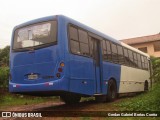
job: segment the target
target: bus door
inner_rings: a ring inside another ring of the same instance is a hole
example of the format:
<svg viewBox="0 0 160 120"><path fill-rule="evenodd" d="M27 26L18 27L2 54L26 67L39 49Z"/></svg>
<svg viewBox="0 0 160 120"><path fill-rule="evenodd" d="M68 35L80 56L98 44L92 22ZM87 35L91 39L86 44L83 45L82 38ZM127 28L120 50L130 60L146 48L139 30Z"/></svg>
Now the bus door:
<svg viewBox="0 0 160 120"><path fill-rule="evenodd" d="M94 52L92 52L93 54L92 53L93 61L93 65L94 71L93 76L94 74L94 78L95 82L94 80L95 85L94 83L95 87L94 91L95 93L96 94L101 93L102 92L101 85L101 80L100 65L100 41L92 37L90 38L92 46L91 50Z"/></svg>

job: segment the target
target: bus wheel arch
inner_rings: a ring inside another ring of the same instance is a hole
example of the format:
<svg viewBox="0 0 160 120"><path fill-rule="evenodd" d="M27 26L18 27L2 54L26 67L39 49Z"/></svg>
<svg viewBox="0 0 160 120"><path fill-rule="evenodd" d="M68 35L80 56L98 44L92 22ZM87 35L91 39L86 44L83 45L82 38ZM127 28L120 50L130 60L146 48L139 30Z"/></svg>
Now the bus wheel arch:
<svg viewBox="0 0 160 120"><path fill-rule="evenodd" d="M145 80L144 85L144 90L146 93L149 89L149 87L148 80Z"/></svg>
<svg viewBox="0 0 160 120"><path fill-rule="evenodd" d="M115 79L114 78L110 78L108 81L107 94L107 100L108 102L112 102L112 101L116 100L117 96L117 84Z"/></svg>

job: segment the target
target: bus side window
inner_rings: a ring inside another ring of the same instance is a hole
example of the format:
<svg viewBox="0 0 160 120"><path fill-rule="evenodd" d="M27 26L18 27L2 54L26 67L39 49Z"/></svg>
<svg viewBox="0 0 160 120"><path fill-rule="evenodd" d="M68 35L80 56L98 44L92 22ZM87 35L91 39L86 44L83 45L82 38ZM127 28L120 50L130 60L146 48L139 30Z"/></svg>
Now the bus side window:
<svg viewBox="0 0 160 120"><path fill-rule="evenodd" d="M79 29L78 28L71 25L70 27L69 25L69 30L70 44L70 48L72 53L79 54L86 56L90 56L89 53L89 46L88 37L88 33L86 31Z"/></svg>
<svg viewBox="0 0 160 120"><path fill-rule="evenodd" d="M103 40L102 45L103 43L102 47L103 45L103 59L106 61L111 61L112 60L112 56L110 42L109 41Z"/></svg>
<svg viewBox="0 0 160 120"><path fill-rule="evenodd" d="M137 57L137 53L133 52L133 57L136 69L138 66L138 62Z"/></svg>
<svg viewBox="0 0 160 120"><path fill-rule="evenodd" d="M144 56L141 56L142 62L142 69L146 70L145 69L145 65Z"/></svg>
<svg viewBox="0 0 160 120"><path fill-rule="evenodd" d="M148 57L144 57L145 66L144 64L145 71L146 70L148 70L149 62L147 58Z"/></svg>
<svg viewBox="0 0 160 120"><path fill-rule="evenodd" d="M130 50L128 50L128 53L130 62L130 66L135 66L133 58L133 52Z"/></svg>
<svg viewBox="0 0 160 120"><path fill-rule="evenodd" d="M81 54L85 56L89 56L89 49L88 44L80 43L80 46Z"/></svg>
<svg viewBox="0 0 160 120"><path fill-rule="evenodd" d="M80 54L79 43L79 42L72 40L70 40L70 45L72 54L73 53Z"/></svg>
<svg viewBox="0 0 160 120"><path fill-rule="evenodd" d="M138 64L138 68L142 69L140 68L142 68L140 55L141 54L137 54Z"/></svg>
<svg viewBox="0 0 160 120"><path fill-rule="evenodd" d="M70 40L74 40L78 41L78 33L77 28L76 28L72 26L70 26L69 29Z"/></svg>
<svg viewBox="0 0 160 120"><path fill-rule="evenodd" d="M127 65L128 67L129 63L128 52L128 51L125 47L124 49L124 53L125 61L125 65Z"/></svg>
<svg viewBox="0 0 160 120"><path fill-rule="evenodd" d="M105 60L107 60L107 52L106 45L106 41L104 40L102 41L103 51L103 60L107 61Z"/></svg>
<svg viewBox="0 0 160 120"><path fill-rule="evenodd" d="M80 46L79 48L80 44L79 46L78 36L78 32L77 28L73 27L74 26L69 26L69 30L70 44L70 48L72 53L80 54Z"/></svg>
<svg viewBox="0 0 160 120"><path fill-rule="evenodd" d="M90 56L93 57L93 42L91 37L89 35L89 46L90 52Z"/></svg>
<svg viewBox="0 0 160 120"><path fill-rule="evenodd" d="M106 50L107 49L106 53L107 55L107 59L108 61L112 61L112 56L111 47L111 43L108 41L106 41L106 48L107 46Z"/></svg>
<svg viewBox="0 0 160 120"><path fill-rule="evenodd" d="M103 50L107 51L105 50L107 50L106 47L106 41L104 39L102 42Z"/></svg>
<svg viewBox="0 0 160 120"><path fill-rule="evenodd" d="M125 63L123 54L123 50L122 46L117 45L118 53L118 60L120 64L124 64Z"/></svg>
<svg viewBox="0 0 160 120"><path fill-rule="evenodd" d="M118 54L117 49L117 45L113 43L111 44L112 52L112 60L114 63L118 63L118 57L117 52Z"/></svg>
<svg viewBox="0 0 160 120"><path fill-rule="evenodd" d="M79 29L78 30L79 35L78 33L80 45L80 50L81 54L85 56L89 56L89 48L88 39L88 35L86 31Z"/></svg>

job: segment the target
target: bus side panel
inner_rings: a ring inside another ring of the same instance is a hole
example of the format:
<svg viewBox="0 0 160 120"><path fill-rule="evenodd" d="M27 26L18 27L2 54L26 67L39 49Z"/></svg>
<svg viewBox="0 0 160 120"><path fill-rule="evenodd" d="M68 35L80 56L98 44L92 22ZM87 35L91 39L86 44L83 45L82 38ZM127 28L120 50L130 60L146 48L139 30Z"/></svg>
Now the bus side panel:
<svg viewBox="0 0 160 120"><path fill-rule="evenodd" d="M149 71L144 70L130 67L124 66L122 66L121 69L121 80L120 84L119 93L135 92L145 91L144 90L144 84L145 80L148 80L149 83L149 79L150 75Z"/></svg>
<svg viewBox="0 0 160 120"><path fill-rule="evenodd" d="M104 62L103 60L103 77L102 88L103 94L107 94L107 88L108 82L111 78L112 79L116 80L117 87L117 91L119 89L121 72L121 66L120 65L108 62Z"/></svg>
<svg viewBox="0 0 160 120"><path fill-rule="evenodd" d="M89 95L93 95L94 94L95 82L94 84L95 80L94 75L95 75L93 65L93 60L89 58L76 55L72 55L71 53L70 58L69 64L70 66L70 87L69 91L72 92L83 94Z"/></svg>

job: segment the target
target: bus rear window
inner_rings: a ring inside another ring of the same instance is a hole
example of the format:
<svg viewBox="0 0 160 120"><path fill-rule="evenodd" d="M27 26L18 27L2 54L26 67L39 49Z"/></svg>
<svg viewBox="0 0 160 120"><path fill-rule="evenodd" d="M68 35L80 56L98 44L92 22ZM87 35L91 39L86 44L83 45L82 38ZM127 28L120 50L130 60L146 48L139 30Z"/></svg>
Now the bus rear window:
<svg viewBox="0 0 160 120"><path fill-rule="evenodd" d="M39 23L31 25L21 28L17 29L15 32L14 38L13 47L14 50L19 49L27 48L41 46L52 43L56 42L56 37L57 25L56 21L51 21L47 22Z"/></svg>

